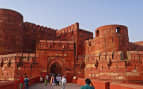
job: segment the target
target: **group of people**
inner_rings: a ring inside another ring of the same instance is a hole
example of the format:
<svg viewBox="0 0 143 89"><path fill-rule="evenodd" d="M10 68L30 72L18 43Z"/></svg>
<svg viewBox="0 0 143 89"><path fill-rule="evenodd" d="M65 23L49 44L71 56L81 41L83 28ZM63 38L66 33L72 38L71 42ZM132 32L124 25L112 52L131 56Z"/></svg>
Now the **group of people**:
<svg viewBox="0 0 143 89"><path fill-rule="evenodd" d="M28 89L29 87L29 79L27 75L26 74L24 78L22 74L19 79L20 85L20 89L23 89L24 86L24 89Z"/></svg>
<svg viewBox="0 0 143 89"><path fill-rule="evenodd" d="M57 75L53 75L55 74L49 75L47 74L44 79L41 75L40 77L40 81L41 83L44 82L46 87L48 83L52 86L57 85L59 86L61 83L62 89L65 89L65 84L66 86L67 81L65 76ZM24 89L28 89L29 87L29 79L27 75L26 74L24 78L22 74L20 78L19 77L20 84L20 88L18 89L23 89L23 85L24 87ZM82 85L80 89L95 89L90 79L86 79L85 81L85 85L83 87Z"/></svg>
<svg viewBox="0 0 143 89"><path fill-rule="evenodd" d="M43 81L46 87L48 83L52 86L60 86L61 84L62 88L63 89L65 89L65 86L67 82L66 77L64 75L62 76L59 74L52 74L48 75L47 73L47 75L43 77L41 74L40 79L41 84Z"/></svg>

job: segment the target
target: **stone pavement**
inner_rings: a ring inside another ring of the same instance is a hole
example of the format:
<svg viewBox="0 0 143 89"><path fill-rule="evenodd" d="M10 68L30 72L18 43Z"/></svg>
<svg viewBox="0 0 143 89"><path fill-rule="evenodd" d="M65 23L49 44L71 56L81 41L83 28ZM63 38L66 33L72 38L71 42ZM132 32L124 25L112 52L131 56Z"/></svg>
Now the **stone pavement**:
<svg viewBox="0 0 143 89"><path fill-rule="evenodd" d="M50 85L46 86L45 87L44 83L39 83L34 85L33 85L28 89L61 89L61 86L55 86L51 87ZM65 89L80 89L80 85L78 85L69 83L67 84Z"/></svg>

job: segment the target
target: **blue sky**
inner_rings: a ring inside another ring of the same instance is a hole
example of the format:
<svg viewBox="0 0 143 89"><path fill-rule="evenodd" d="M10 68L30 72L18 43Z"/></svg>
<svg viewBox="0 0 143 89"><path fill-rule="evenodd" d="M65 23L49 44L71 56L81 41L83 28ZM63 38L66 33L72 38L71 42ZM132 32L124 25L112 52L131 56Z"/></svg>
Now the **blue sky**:
<svg viewBox="0 0 143 89"><path fill-rule="evenodd" d="M119 24L128 26L129 37L130 41L139 41L143 40L143 34L142 36L143 30L142 28L143 24L143 0L0 0L0 8L14 9L15 10L21 13L24 17L24 21L27 21L46 26L54 28L59 29L79 21L80 25L80 28L86 29L90 31L94 32L96 28L103 25L114 24Z"/></svg>

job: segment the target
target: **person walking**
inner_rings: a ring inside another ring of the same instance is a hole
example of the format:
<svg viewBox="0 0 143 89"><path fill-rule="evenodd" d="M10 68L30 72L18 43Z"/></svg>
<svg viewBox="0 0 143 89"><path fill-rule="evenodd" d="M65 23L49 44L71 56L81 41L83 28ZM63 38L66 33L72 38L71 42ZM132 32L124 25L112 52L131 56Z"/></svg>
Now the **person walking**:
<svg viewBox="0 0 143 89"><path fill-rule="evenodd" d="M29 80L28 76L25 76L24 81L25 89L28 89L29 87Z"/></svg>
<svg viewBox="0 0 143 89"><path fill-rule="evenodd" d="M85 81L86 84L83 86L82 85L80 89L95 89L90 79L87 78Z"/></svg>
<svg viewBox="0 0 143 89"><path fill-rule="evenodd" d="M59 83L61 82L61 78L59 74L56 76L56 81L57 79L56 85L60 86L58 85L61 85Z"/></svg>
<svg viewBox="0 0 143 89"><path fill-rule="evenodd" d="M44 82L43 81L43 78L41 74L40 76L40 83Z"/></svg>
<svg viewBox="0 0 143 89"><path fill-rule="evenodd" d="M49 79L48 73L45 77L45 86L47 86L48 82L48 77Z"/></svg>
<svg viewBox="0 0 143 89"><path fill-rule="evenodd" d="M54 78L54 85L57 85L57 78L55 77L57 77L55 73Z"/></svg>
<svg viewBox="0 0 143 89"><path fill-rule="evenodd" d="M54 75L51 75L50 81L50 85L51 89L55 88L53 87L54 83Z"/></svg>
<svg viewBox="0 0 143 89"><path fill-rule="evenodd" d="M21 75L19 80L20 84L19 89L23 89L24 79L23 75Z"/></svg>
<svg viewBox="0 0 143 89"><path fill-rule="evenodd" d="M54 76L52 74L50 81L50 85L54 85Z"/></svg>
<svg viewBox="0 0 143 89"><path fill-rule="evenodd" d="M61 80L62 85L62 89L66 89L65 88L67 81L64 75Z"/></svg>

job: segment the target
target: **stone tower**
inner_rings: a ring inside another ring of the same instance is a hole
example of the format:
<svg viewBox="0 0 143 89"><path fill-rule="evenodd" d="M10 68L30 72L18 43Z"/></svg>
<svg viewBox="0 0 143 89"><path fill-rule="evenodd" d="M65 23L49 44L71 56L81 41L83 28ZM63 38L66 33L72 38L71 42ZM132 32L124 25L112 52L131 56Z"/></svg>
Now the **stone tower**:
<svg viewBox="0 0 143 89"><path fill-rule="evenodd" d="M23 46L22 32L23 26L22 28L23 20L23 16L19 13L15 11L7 9L0 9L0 54L5 54L17 52L21 51L21 50Z"/></svg>
<svg viewBox="0 0 143 89"><path fill-rule="evenodd" d="M95 36L96 36L95 38L100 45L100 49L99 50L100 52L115 51L127 51L129 48L129 43L128 32L128 28L126 26L120 25L104 25L106 26L102 26L96 29L95 32Z"/></svg>

